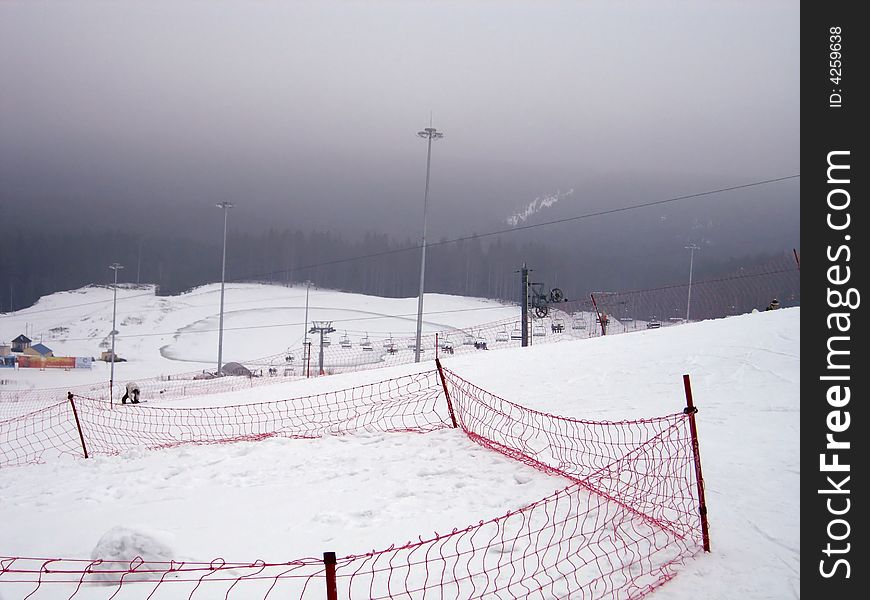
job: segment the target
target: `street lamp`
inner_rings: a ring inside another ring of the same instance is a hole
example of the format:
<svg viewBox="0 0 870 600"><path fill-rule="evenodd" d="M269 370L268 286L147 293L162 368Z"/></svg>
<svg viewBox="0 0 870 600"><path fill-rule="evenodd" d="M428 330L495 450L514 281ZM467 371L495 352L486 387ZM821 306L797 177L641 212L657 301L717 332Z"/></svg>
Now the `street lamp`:
<svg viewBox="0 0 870 600"><path fill-rule="evenodd" d="M422 242L421 264L420 273L420 286L419 290L416 335L415 356L415 362L420 363L421 346L423 301L425 274L426 241L427 221L427 210L429 190L430 171L432 139L441 139L444 135L431 126L422 131L418 132L417 136L428 139L426 176L424 200Z"/></svg>
<svg viewBox="0 0 870 600"><path fill-rule="evenodd" d="M108 267L114 271L113 300L113 315L111 335L111 348L110 387L110 404L113 397L114 363L115 365L115 337L118 332L116 330L116 315L117 293L117 284L118 270L123 269L123 266L116 262Z"/></svg>
<svg viewBox="0 0 870 600"><path fill-rule="evenodd" d="M305 281L306 289L305 314L305 322L303 348L306 343L307 345L308 337L308 322L309 300L309 295L311 283L310 279Z"/></svg>
<svg viewBox="0 0 870 600"><path fill-rule="evenodd" d="M308 345L308 335L309 331L308 324L309 300L309 295L311 283L310 279L305 281L306 289L305 318L304 336L303 345L303 356L306 361L309 357L307 356L306 352L310 353L310 348Z"/></svg>
<svg viewBox="0 0 870 600"><path fill-rule="evenodd" d="M217 365L217 375L219 378L222 374L222 346L223 324L224 302L225 276L226 254L226 239L227 229L228 209L234 206L232 203L225 201L215 205L224 210L223 250L220 301L219 334Z"/></svg>
<svg viewBox="0 0 870 600"><path fill-rule="evenodd" d="M142 247L144 238L140 236L138 245L137 266L137 271L136 282L138 286L140 283L141 261Z"/></svg>
<svg viewBox="0 0 870 600"><path fill-rule="evenodd" d="M694 251L702 249L693 243L688 246L684 248L690 250L690 267L688 287L687 309L686 312L686 321L688 324L690 316L691 294L692 279L693 269L693 259Z"/></svg>

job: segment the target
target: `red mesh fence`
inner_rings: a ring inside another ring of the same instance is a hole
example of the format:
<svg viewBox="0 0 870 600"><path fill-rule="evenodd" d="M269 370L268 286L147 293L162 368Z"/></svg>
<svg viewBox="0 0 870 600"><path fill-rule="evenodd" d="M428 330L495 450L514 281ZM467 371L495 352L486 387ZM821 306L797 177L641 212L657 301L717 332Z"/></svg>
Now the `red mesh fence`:
<svg viewBox="0 0 870 600"><path fill-rule="evenodd" d="M781 307L800 306L800 275L795 259L788 254L764 265L739 270L731 275L700 281L694 281L690 287L688 283L644 290L593 293L598 311L591 304L591 298L568 304L565 309L575 311L591 311L597 333L602 333L598 315L606 316L606 334L621 333L653 327L686 323L686 319L697 321L747 313L755 309L762 311L776 298Z"/></svg>
<svg viewBox="0 0 870 600"><path fill-rule="evenodd" d="M336 567L338 598L354 598L639 598L674 576L674 566L701 550L701 538L688 417L682 413L654 419L616 422L595 422L561 417L531 410L493 395L446 370L445 382L459 426L477 443L571 482L569 486L524 508L441 535L337 560ZM447 426L447 403L437 370L338 392L270 403L203 409L174 409L137 406L111 410L101 403L79 398L78 411L91 452L112 454L132 445L162 447L185 443L212 443L277 435L301 437L366 430L422 432ZM220 559L203 564L147 561L139 558L126 562L0 557L0 594L5 598L322 598L326 596L325 566L321 560L310 558L278 564L228 564ZM59 425L71 419L69 406L60 404L44 412L1 423L4 465L25 462L46 450L76 453L74 424ZM39 430L44 440L38 449L29 446L27 433ZM26 449L8 453L10 442Z"/></svg>
<svg viewBox="0 0 870 600"><path fill-rule="evenodd" d="M151 600L212 599L323 598L323 561L316 559L304 559L278 564L255 561L251 563L229 563L222 559L216 559L208 563L151 561L137 558L130 561L61 559L16 557L0 557L0 591L5 599L52 600L63 598L87 600L106 599L114 600L131 599Z"/></svg>
<svg viewBox="0 0 870 600"><path fill-rule="evenodd" d="M189 408L151 407L140 404L113 408L101 400L73 396L88 453L112 455L133 447L162 448L191 443L203 444L262 439L270 437L308 438L351 433L358 431L406 431L423 432L445 427L446 404L439 400L443 392L434 372L426 372L332 392L280 401L217 407ZM73 416L71 404L67 401L34 413L0 422L0 467L42 462L48 455L65 454L80 456L84 453Z"/></svg>
<svg viewBox="0 0 870 600"><path fill-rule="evenodd" d="M0 422L0 468L41 462L62 455L83 456L82 444L78 435L71 407L67 400L34 412Z"/></svg>

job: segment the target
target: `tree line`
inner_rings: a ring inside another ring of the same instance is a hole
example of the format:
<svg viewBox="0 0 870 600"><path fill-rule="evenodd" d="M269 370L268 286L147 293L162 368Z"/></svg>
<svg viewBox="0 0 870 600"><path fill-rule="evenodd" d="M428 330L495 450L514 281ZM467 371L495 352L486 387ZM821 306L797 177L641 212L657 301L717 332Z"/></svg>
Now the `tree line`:
<svg viewBox="0 0 870 600"><path fill-rule="evenodd" d="M0 313L29 307L42 296L91 284L112 283L113 272L107 266L116 261L125 267L119 273L119 283L156 283L159 295L174 295L204 284L221 280L221 246L176 236L151 235L145 236L119 231L53 234L19 231L0 236ZM516 301L520 294L519 268L526 262L533 270L531 279L552 287L561 287L568 297L588 297L589 292L603 289L628 290L684 280L687 268L679 251L668 255L666 250L652 249L647 257L622 257L594 247L557 247L517 235L509 239L472 237L455 243L435 239L427 249L426 291ZM309 281L320 287L387 297L414 297L419 292L420 242L371 232L354 241L327 231L271 230L260 234L230 233L227 240L227 281L252 281L291 284ZM731 271L738 264L758 264L769 256L759 255L734 259L696 261L695 277Z"/></svg>

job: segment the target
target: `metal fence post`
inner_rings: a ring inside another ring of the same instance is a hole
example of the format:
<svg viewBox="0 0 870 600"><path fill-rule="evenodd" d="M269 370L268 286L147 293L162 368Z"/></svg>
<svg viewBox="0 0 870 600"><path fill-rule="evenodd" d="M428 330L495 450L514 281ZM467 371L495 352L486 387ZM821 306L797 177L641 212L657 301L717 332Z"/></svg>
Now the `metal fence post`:
<svg viewBox="0 0 870 600"><path fill-rule="evenodd" d="M88 459L88 454L82 430L80 422L74 401L72 392L68 392L68 399L70 403L76 424L84 454L84 458Z"/></svg>
<svg viewBox="0 0 870 600"><path fill-rule="evenodd" d="M597 303L594 297L594 294L590 294L592 300L593 306L596 312L601 329L602 333L602 336L606 335L606 325L604 320L598 308Z"/></svg>
<svg viewBox="0 0 870 600"><path fill-rule="evenodd" d="M323 552L323 560L325 567L326 590L327 600L338 600L336 573L336 556L335 552Z"/></svg>
<svg viewBox="0 0 870 600"><path fill-rule="evenodd" d="M453 428L458 428L457 422L450 397L440 361L441 360L436 358L436 365L445 395L450 416Z"/></svg>
<svg viewBox="0 0 870 600"><path fill-rule="evenodd" d="M693 402L693 400L689 374L684 374L683 379L687 405L683 412L689 416L690 431L692 440L692 446L696 476L697 489L699 501L699 510L701 521L703 547L706 552L710 552L710 544L707 511L703 478L702 473L697 430L695 415L698 411Z"/></svg>

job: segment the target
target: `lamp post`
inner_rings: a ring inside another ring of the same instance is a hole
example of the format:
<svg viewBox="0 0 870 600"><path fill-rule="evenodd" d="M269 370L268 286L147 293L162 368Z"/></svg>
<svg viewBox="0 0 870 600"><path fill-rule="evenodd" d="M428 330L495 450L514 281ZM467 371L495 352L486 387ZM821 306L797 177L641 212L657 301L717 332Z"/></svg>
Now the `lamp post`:
<svg viewBox="0 0 870 600"><path fill-rule="evenodd" d="M305 315L305 324L304 333L303 348L305 348L308 342L308 335L309 331L308 326L309 295L311 282L310 280L306 280L306 292Z"/></svg>
<svg viewBox="0 0 870 600"><path fill-rule="evenodd" d="M688 324L690 316L691 296L691 292L693 269L693 259L694 251L702 249L700 247L693 243L688 246L684 248L690 250L690 268L688 286L687 308L686 313L686 321Z"/></svg>
<svg viewBox="0 0 870 600"><path fill-rule="evenodd" d="M141 261L141 258L143 239L144 238L140 237L138 245L137 264L137 271L136 282L138 286L140 283Z"/></svg>
<svg viewBox="0 0 870 600"><path fill-rule="evenodd" d="M223 324L224 302L225 280L226 250L226 237L227 231L228 209L234 206L232 203L226 201L216 204L216 207L222 208L224 212L223 247L221 284L220 299L219 334L217 364L217 375L219 378L222 374L222 346Z"/></svg>
<svg viewBox="0 0 870 600"><path fill-rule="evenodd" d="M424 285L425 277L427 217L427 211L429 190L431 155L432 140L443 138L443 133L439 132L434 128L430 126L422 131L418 132L417 136L428 139L426 177L425 186L423 216L422 243L420 278L420 284L418 302L415 353L415 362L420 363L422 328L422 320Z"/></svg>
<svg viewBox="0 0 870 600"><path fill-rule="evenodd" d="M117 333L116 328L116 315L117 293L117 284L118 270L123 269L123 266L116 262L108 266L114 271L113 300L113 315L111 335L111 351L110 382L110 403L112 402L113 396L114 364L115 364L115 337Z"/></svg>

